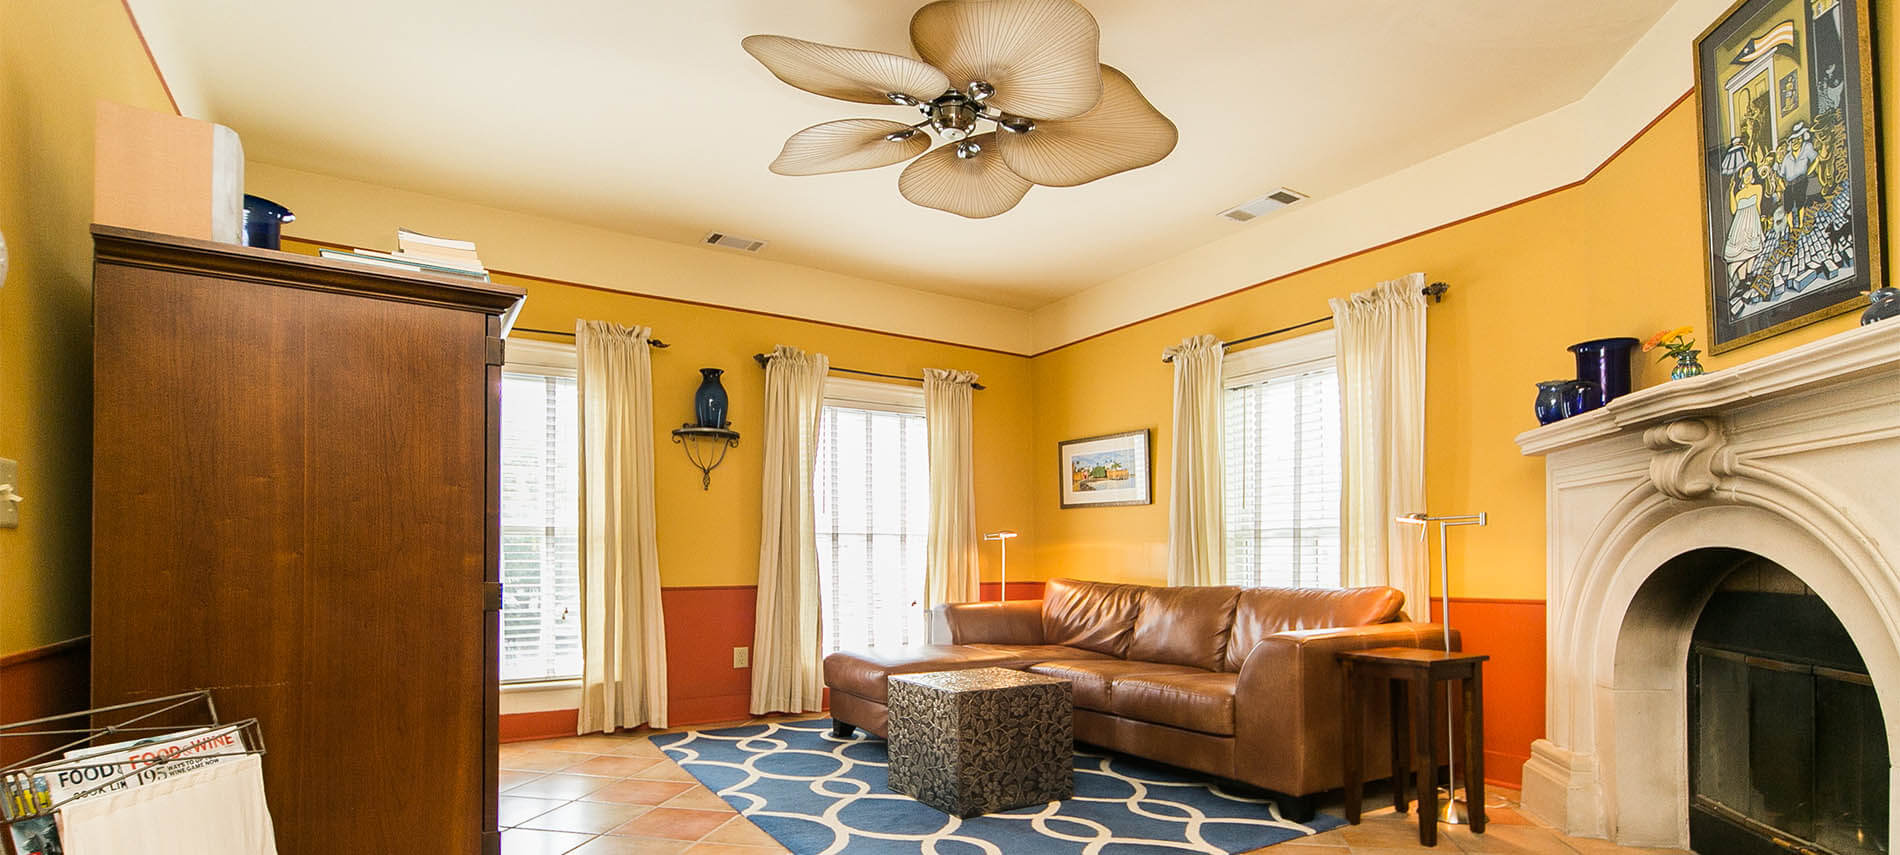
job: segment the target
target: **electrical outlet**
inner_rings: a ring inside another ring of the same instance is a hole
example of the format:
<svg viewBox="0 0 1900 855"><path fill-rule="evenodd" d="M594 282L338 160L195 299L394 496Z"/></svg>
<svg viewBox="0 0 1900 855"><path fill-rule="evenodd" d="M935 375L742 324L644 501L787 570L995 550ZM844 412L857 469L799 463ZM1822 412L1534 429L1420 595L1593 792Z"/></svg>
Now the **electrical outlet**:
<svg viewBox="0 0 1900 855"><path fill-rule="evenodd" d="M19 525L19 512L18 507L21 501L18 485L17 461L6 459L0 459L0 528L17 529Z"/></svg>
<svg viewBox="0 0 1900 855"><path fill-rule="evenodd" d="M749 668L749 647L741 646L732 648L733 668L738 669Z"/></svg>

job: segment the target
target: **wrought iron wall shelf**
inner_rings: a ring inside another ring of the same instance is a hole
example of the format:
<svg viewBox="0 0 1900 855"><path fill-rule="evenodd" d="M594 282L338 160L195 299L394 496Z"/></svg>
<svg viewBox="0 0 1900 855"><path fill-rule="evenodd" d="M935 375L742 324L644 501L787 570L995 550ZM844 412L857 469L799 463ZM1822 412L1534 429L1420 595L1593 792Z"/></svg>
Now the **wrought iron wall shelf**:
<svg viewBox="0 0 1900 855"><path fill-rule="evenodd" d="M702 490L710 490L710 473L722 463L729 449L738 447L741 435L736 431L724 428L706 427L687 424L671 432L674 443L682 445L690 462L702 472Z"/></svg>

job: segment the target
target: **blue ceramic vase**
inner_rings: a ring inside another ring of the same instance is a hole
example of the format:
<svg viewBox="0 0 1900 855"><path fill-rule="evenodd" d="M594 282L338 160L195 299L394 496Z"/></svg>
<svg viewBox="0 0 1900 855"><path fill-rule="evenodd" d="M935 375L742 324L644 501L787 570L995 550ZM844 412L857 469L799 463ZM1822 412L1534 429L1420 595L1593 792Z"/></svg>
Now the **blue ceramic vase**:
<svg viewBox="0 0 1900 855"><path fill-rule="evenodd" d="M270 200L248 194L244 195L243 220L244 245L269 249L280 249L281 235L281 225L295 220L295 215L286 208Z"/></svg>
<svg viewBox="0 0 1900 855"><path fill-rule="evenodd" d="M1534 403L1534 413L1540 425L1548 425L1565 418L1565 402L1566 390L1573 381L1567 380L1550 380L1536 383L1538 391Z"/></svg>
<svg viewBox="0 0 1900 855"><path fill-rule="evenodd" d="M1870 304L1861 316L1860 325L1866 325L1894 317L1900 316L1900 290L1892 287L1883 287L1868 292Z"/></svg>
<svg viewBox="0 0 1900 855"><path fill-rule="evenodd" d="M1575 355L1578 379L1595 383L1600 391L1602 403L1606 404L1631 391L1631 353L1641 342L1635 338L1622 337L1601 339L1574 344L1568 348Z"/></svg>
<svg viewBox="0 0 1900 855"><path fill-rule="evenodd" d="M728 414L728 396L721 383L722 369L712 368L701 368L703 380L695 392L695 411L697 427L724 428L729 427Z"/></svg>
<svg viewBox="0 0 1900 855"><path fill-rule="evenodd" d="M1551 380L1537 383L1538 393L1534 403L1534 412L1540 424L1549 424L1599 408L1602 403L1598 387L1594 382L1585 380Z"/></svg>
<svg viewBox="0 0 1900 855"><path fill-rule="evenodd" d="M1572 380L1566 385L1564 401L1566 417L1578 415L1601 407L1604 403L1600 388L1597 383L1587 380Z"/></svg>

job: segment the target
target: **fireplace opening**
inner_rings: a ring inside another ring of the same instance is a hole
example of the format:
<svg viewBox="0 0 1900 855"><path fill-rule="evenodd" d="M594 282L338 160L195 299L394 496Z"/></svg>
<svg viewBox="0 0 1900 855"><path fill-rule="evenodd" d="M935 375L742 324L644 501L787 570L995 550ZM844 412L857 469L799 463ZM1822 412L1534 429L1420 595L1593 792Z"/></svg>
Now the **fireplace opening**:
<svg viewBox="0 0 1900 855"><path fill-rule="evenodd" d="M1887 852L1889 767L1885 725L1868 671L1844 627L1820 597L1784 568L1750 553L1733 550L1704 550L1694 558L1733 567L1717 586L1694 626L1687 663L1690 773L1690 843L1695 852L1746 855L1806 850L1851 855Z"/></svg>

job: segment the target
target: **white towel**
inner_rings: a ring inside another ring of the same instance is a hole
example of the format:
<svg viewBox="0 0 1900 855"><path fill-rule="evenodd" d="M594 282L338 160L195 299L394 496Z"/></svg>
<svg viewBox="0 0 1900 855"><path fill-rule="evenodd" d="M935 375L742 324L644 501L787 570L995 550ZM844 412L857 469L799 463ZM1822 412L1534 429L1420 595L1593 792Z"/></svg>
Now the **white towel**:
<svg viewBox="0 0 1900 855"><path fill-rule="evenodd" d="M234 758L143 785L78 801L60 811L61 836L65 855L276 855L273 826L265 801L260 756L253 755Z"/></svg>

